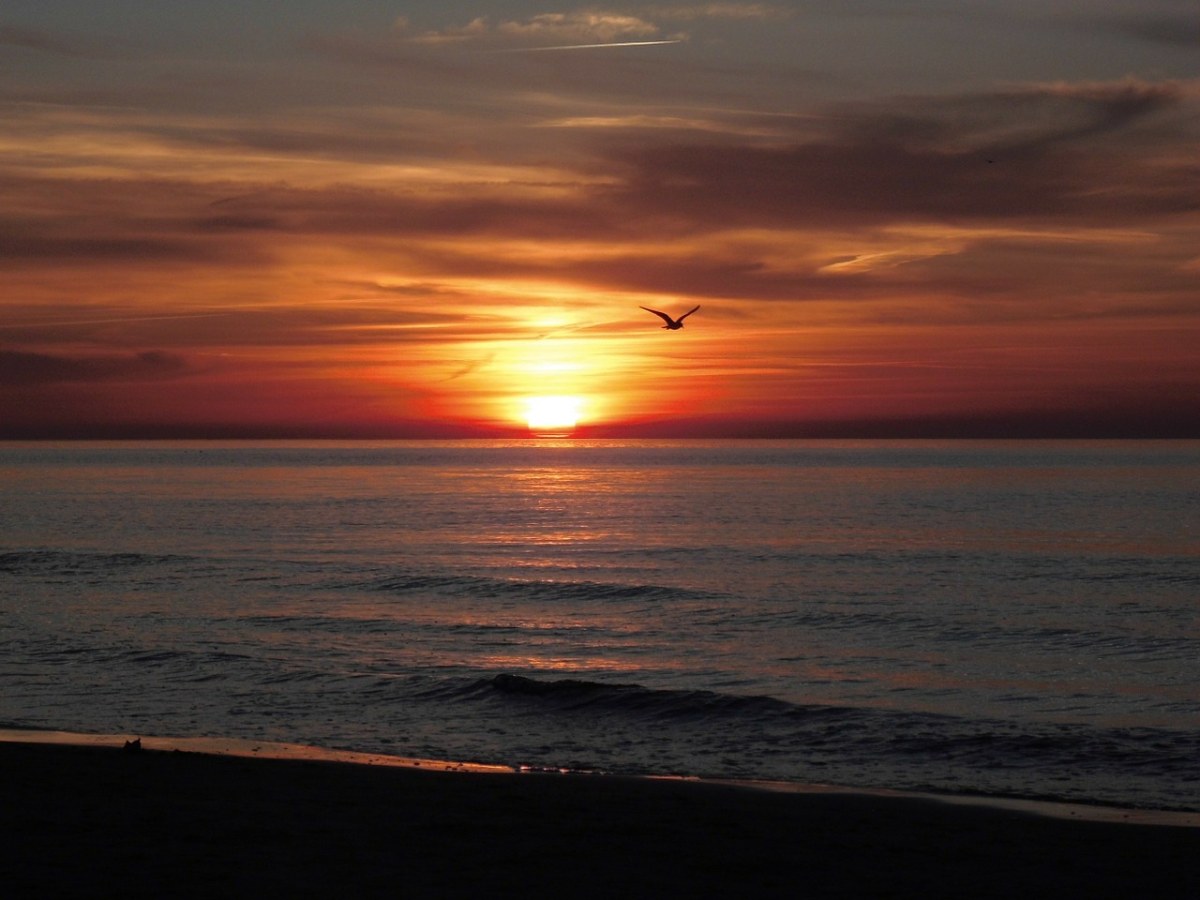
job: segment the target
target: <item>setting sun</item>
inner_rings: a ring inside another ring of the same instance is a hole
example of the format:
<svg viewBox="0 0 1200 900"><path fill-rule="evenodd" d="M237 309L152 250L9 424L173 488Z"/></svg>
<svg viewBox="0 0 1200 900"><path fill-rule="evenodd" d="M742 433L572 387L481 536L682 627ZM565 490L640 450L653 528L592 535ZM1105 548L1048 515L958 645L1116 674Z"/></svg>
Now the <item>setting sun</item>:
<svg viewBox="0 0 1200 900"><path fill-rule="evenodd" d="M582 405L582 399L576 396L551 395L528 397L525 402L525 416L528 427L532 432L561 434L568 433L574 429L578 422Z"/></svg>

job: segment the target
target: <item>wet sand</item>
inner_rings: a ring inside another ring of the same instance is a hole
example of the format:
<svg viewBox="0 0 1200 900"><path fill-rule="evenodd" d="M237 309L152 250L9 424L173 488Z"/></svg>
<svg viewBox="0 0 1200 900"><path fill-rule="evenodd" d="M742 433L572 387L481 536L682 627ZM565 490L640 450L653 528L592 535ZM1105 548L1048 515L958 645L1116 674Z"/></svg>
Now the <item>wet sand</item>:
<svg viewBox="0 0 1200 900"><path fill-rule="evenodd" d="M748 897L1200 898L1200 828L1069 820L983 806L853 793L779 793L716 784L576 775L455 772L322 761L265 759L187 752L0 742L0 872L5 897L554 897L559 898Z"/></svg>

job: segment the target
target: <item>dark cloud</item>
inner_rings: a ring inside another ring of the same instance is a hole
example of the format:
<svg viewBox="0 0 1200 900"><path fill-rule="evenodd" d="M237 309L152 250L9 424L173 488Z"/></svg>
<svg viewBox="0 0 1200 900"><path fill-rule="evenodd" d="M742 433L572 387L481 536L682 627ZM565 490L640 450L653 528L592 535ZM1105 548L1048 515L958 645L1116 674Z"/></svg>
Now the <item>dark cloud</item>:
<svg viewBox="0 0 1200 900"><path fill-rule="evenodd" d="M1151 82L1128 79L1114 82L1065 84L1038 84L999 91L943 97L899 97L877 102L852 104L828 110L834 138L854 143L879 142L928 151L961 152L972 149L988 153L1030 151L1057 146L1077 146L1091 138L1110 136L1165 111L1185 106L1189 92L1177 81ZM1162 137L1178 136L1187 112L1167 122Z"/></svg>
<svg viewBox="0 0 1200 900"><path fill-rule="evenodd" d="M964 98L849 107L830 112L831 131L791 145L714 145L701 143L635 147L616 156L627 166L627 183L616 191L620 202L636 209L683 217L689 221L751 226L793 226L827 221L883 224L889 219L999 218L1061 216L1097 219L1172 213L1200 208L1198 167L1173 149L1187 139L1181 117L1145 136L1130 133L1183 104L1185 93L1178 85L1130 82L1103 85L1053 86ZM1161 146L1147 146L1150 137L1163 138Z"/></svg>
<svg viewBox="0 0 1200 900"><path fill-rule="evenodd" d="M147 237L107 237L84 234L42 235L27 233L0 233L0 261L85 261L92 264L107 261L117 262L134 261L170 261L211 262L245 256L245 248L230 246L223 250L214 245L178 239Z"/></svg>
<svg viewBox="0 0 1200 900"><path fill-rule="evenodd" d="M128 356L71 356L4 350L0 350L0 387L21 387L57 383L80 382L84 383L152 380L175 377L187 373L188 365L180 356L159 351L147 351Z"/></svg>
<svg viewBox="0 0 1200 900"><path fill-rule="evenodd" d="M491 234L562 239L610 233L615 227L610 217L591 206L591 198L581 194L568 198L543 199L522 195L522 185L507 185L508 197L494 197L495 185L463 183L452 192L404 190L385 191L338 186L318 189L277 188L225 201L220 216L204 216L193 221L203 231L241 226L310 235L379 236L431 235L466 237Z"/></svg>
<svg viewBox="0 0 1200 900"><path fill-rule="evenodd" d="M251 244L228 232L244 231L252 223L233 221L237 214L205 208L212 187L192 185L179 180L149 179L21 177L14 172L0 172L0 194L6 198L6 207L0 215L0 264L53 264L77 262L90 265L109 263L143 262L148 263L242 264L263 262L262 245Z"/></svg>
<svg viewBox="0 0 1200 900"><path fill-rule="evenodd" d="M1120 33L1165 46L1189 49L1194 52L1200 47L1200 15L1193 6L1192 10L1174 15L1166 13L1127 16L1105 20L1103 25Z"/></svg>
<svg viewBox="0 0 1200 900"><path fill-rule="evenodd" d="M1180 106L1186 98L1184 89L1176 82L1143 82L1130 79L1122 82L1073 85L1053 85L997 94L991 99L996 103L1015 106L1037 120L1056 120L1066 123L1059 127L1048 127L1043 134L1033 136L1027 141L1018 141L1013 149L1071 143L1090 138L1105 137L1127 128L1164 110Z"/></svg>
<svg viewBox="0 0 1200 900"><path fill-rule="evenodd" d="M446 136L434 137L412 128L396 128L394 121L384 124L355 120L349 122L301 125L287 123L282 119L272 125L254 124L233 124L225 126L211 126L203 130L162 128L149 130L163 135L182 150L231 152L239 149L279 156L362 162L389 162L417 157L445 161L447 152ZM448 125L443 122L429 122L430 128Z"/></svg>
<svg viewBox="0 0 1200 900"><path fill-rule="evenodd" d="M892 219L925 220L952 217L991 218L1083 212L1100 202L1079 197L1086 180L1079 168L1081 161L1045 157L993 166L982 153L954 154L914 149L897 144L817 142L793 147L715 147L696 145L633 150L626 158L631 167L626 185L617 190L614 204L693 228L736 227L797 228L825 223L843 225L883 224Z"/></svg>

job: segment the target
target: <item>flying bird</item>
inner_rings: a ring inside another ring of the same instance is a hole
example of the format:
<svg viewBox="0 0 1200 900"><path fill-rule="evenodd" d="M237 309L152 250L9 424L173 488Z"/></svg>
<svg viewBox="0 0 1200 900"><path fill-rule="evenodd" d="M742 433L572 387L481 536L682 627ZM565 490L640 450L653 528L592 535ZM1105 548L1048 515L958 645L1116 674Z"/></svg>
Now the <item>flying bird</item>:
<svg viewBox="0 0 1200 900"><path fill-rule="evenodd" d="M670 330L680 330L683 326L683 320L699 309L699 304L676 319L663 312L643 306L639 307L658 316L666 323L663 328Z"/></svg>

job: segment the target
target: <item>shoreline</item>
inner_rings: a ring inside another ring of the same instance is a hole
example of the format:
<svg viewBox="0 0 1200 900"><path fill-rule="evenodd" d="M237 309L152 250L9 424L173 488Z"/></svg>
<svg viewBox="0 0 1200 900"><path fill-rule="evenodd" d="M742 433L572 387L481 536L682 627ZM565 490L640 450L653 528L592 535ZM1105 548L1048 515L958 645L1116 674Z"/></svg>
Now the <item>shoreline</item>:
<svg viewBox="0 0 1200 900"><path fill-rule="evenodd" d="M694 780L531 773L506 778L495 768L479 771L305 758L280 758L158 749L156 739L144 739L141 752L122 752L121 745L0 740L0 862L8 896L234 897L311 896L666 897L1121 897L1191 898L1200 895L1200 828L1087 821L938 799L830 790L772 791Z"/></svg>
<svg viewBox="0 0 1200 900"><path fill-rule="evenodd" d="M851 795L924 801L1005 810L1076 821L1200 828L1200 811L1142 809L1052 800L970 794L940 793L813 783L744 779L709 778L685 775L631 775L585 772L401 756L381 753L330 749L312 745L230 738L138 736L142 750L262 759L341 763L352 765L416 769L431 772L609 778L690 783L787 794ZM6 727L0 727L0 743L20 743L120 749L131 736Z"/></svg>
<svg viewBox="0 0 1200 900"><path fill-rule="evenodd" d="M825 784L765 780L710 778L684 775L624 775L522 767L509 765L396 756L391 754L329 749L311 745L232 738L137 736L145 751L175 752L263 759L345 763L355 765L419 769L432 772L466 772L478 774L616 778L652 781L674 781L789 794L856 795L872 797L917 800L1013 811L1066 820L1200 828L1200 811L1146 809L1050 800L970 794L939 793ZM119 748L133 736L0 727L0 744L9 743Z"/></svg>

